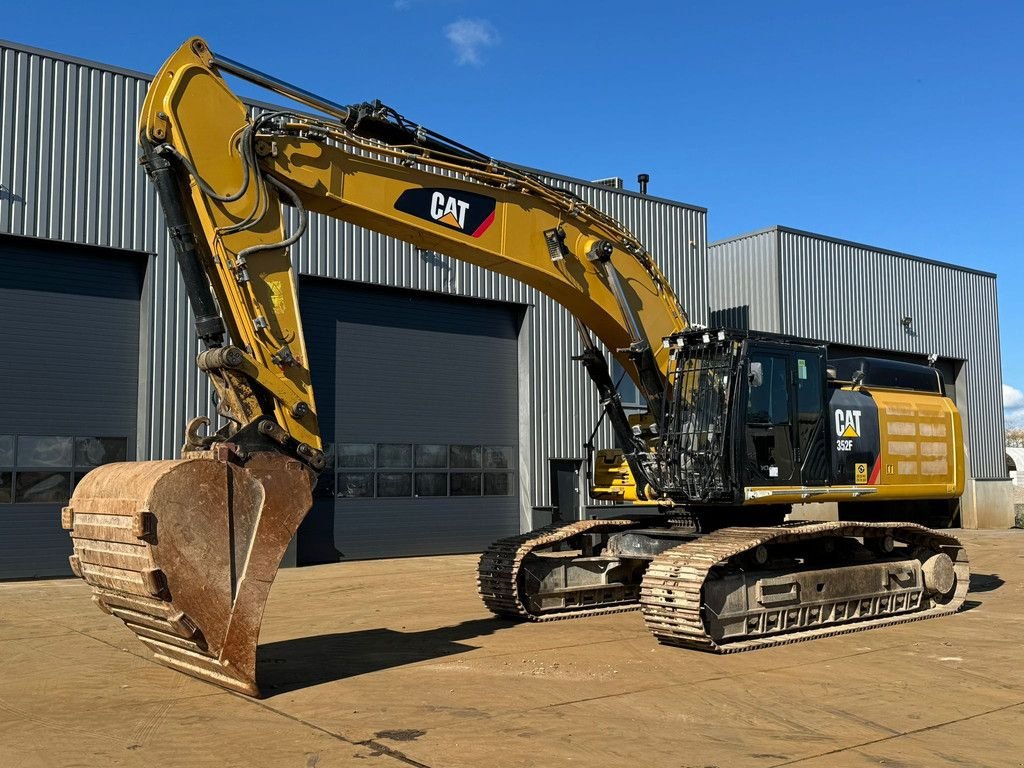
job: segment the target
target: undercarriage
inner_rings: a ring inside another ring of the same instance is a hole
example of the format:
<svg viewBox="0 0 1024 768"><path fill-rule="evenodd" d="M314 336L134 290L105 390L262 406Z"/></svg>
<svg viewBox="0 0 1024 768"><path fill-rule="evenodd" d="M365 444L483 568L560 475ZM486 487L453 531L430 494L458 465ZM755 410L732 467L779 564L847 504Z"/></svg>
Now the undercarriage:
<svg viewBox="0 0 1024 768"><path fill-rule="evenodd" d="M952 613L963 604L970 580L966 551L954 536L909 523L885 522L790 523L781 525L729 527L703 533L685 522L649 517L632 519L588 520L548 528L497 542L480 558L479 591L486 606L497 615L534 621L574 618L641 608L647 627L661 643L723 653L804 640Z"/></svg>

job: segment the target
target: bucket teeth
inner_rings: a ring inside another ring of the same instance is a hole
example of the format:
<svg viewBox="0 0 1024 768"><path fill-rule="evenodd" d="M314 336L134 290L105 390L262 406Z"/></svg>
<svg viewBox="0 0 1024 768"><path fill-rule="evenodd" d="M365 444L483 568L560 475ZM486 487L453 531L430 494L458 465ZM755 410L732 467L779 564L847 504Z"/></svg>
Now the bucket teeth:
<svg viewBox="0 0 1024 768"><path fill-rule="evenodd" d="M210 458L112 464L93 470L79 483L68 507L63 508L60 522L71 534L75 549L70 561L73 572L91 585L98 608L124 622L163 664L217 685L249 695L260 695L255 676L255 652L265 602L284 551L311 504L312 476L299 462L274 453L255 453L244 467Z"/></svg>

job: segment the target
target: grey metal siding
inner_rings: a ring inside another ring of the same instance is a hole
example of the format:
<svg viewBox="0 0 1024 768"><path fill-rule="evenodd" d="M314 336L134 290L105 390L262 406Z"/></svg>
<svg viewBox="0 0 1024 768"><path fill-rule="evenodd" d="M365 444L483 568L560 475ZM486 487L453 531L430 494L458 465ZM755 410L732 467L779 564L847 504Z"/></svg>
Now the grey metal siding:
<svg viewBox="0 0 1024 768"><path fill-rule="evenodd" d="M24 439L43 438L57 444L90 437L126 437L129 456L133 456L137 421L136 399L139 365L139 313L143 263L135 254L112 254L0 236L0 326L3 336L3 363L0 367L0 435ZM60 501L0 504L0 579L71 574L67 559L71 552L71 541L60 525ZM32 458L19 454L12 463L18 473L37 473L39 480L27 498L38 497L42 487L62 474L69 489L73 475L88 470L72 453L63 457L51 447L48 456ZM9 468L0 468L6 484Z"/></svg>
<svg viewBox="0 0 1024 768"><path fill-rule="evenodd" d="M148 83L126 75L42 55L28 53L0 44L0 183L3 195L0 207L0 232L150 252L164 235L154 221L155 197L138 165L134 146L137 117Z"/></svg>
<svg viewBox="0 0 1024 768"><path fill-rule="evenodd" d="M923 356L933 354L964 362L967 407L964 413L972 473L975 478L1005 477L1002 441L1001 369L995 275L781 227L775 227L757 234L712 244L708 260L712 267L712 294L718 302L750 299L754 328L851 346ZM777 273L760 274L772 249L777 253ZM904 317L913 318L909 330L901 322ZM777 318L769 307L779 305Z"/></svg>
<svg viewBox="0 0 1024 768"><path fill-rule="evenodd" d="M775 231L761 231L718 244L708 251L709 278L710 325L736 328L773 329L780 327L779 275L777 239Z"/></svg>
<svg viewBox="0 0 1024 768"><path fill-rule="evenodd" d="M384 443L506 446L518 451L518 334L523 308L492 302L483 302L341 282L306 278L302 283L301 303L325 442L372 444ZM382 557L479 551L493 540L519 532L519 503L515 493L507 496L340 499L319 501L299 537L298 562L331 560L324 547L333 544L349 558Z"/></svg>
<svg viewBox="0 0 1024 768"><path fill-rule="evenodd" d="M208 382L193 365L197 349L188 306L153 192L137 163L137 117L148 83L146 76L0 42L0 227L1 232L156 253L147 276L145 330L149 345L143 373L142 429L139 458L166 458L176 455L187 418L197 414L213 415ZM577 454L598 412L593 388L578 365L569 360L579 347L568 312L521 282L438 255L422 253L408 244L320 216L313 216L309 233L292 253L299 272L304 274L530 305L529 350L533 445L529 447L533 504L548 505L547 457ZM706 212L702 209L557 177L551 179L628 224L655 256L695 323L707 320ZM607 426L598 437L603 444L612 444Z"/></svg>

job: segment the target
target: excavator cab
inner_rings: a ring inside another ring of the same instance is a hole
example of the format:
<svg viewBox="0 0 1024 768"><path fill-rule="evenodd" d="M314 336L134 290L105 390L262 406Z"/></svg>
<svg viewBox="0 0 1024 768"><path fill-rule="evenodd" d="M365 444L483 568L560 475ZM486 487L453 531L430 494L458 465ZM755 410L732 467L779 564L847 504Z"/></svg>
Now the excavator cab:
<svg viewBox="0 0 1024 768"><path fill-rule="evenodd" d="M667 469L666 493L682 504L732 507L800 503L818 501L861 502L886 497L953 499L963 491L964 473L962 429L957 409L945 394L939 374L929 366L868 358L851 358L828 362L827 347L780 336L747 332L698 330L681 333L669 340L676 366L667 386L664 437L656 450Z"/></svg>

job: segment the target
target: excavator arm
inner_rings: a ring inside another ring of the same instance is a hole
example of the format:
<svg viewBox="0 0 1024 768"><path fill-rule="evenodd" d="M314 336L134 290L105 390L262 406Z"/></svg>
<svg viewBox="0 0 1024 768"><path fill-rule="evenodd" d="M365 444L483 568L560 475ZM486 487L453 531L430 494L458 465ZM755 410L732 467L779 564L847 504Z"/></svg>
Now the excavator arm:
<svg viewBox="0 0 1024 768"><path fill-rule="evenodd" d="M211 349L221 349L224 324L233 350L202 355L198 364L211 375L233 433L262 418L262 430L316 470L322 459L288 246L301 237L308 211L323 213L522 280L566 306L577 319L585 348L583 357L625 445L637 442L617 403L590 332L598 337L636 381L655 413L659 407L669 366L669 351L660 340L687 327L686 318L665 278L640 242L617 222L563 190L411 124L380 103L341 107L314 97L210 52L204 41L194 38L181 47L161 69L144 104L140 136L147 168L156 183L172 231L186 234L174 240L201 337ZM222 68L277 89L331 113L334 119L318 119L288 111L271 111L252 117L222 77ZM653 486L653 480L639 464L649 451L638 442L630 455L635 472ZM299 210L297 230L285 235L281 203Z"/></svg>
<svg viewBox="0 0 1024 768"><path fill-rule="evenodd" d="M565 305L576 318L583 345L581 358L626 449L631 472L652 499L658 496L655 461L644 439L634 434L619 401L598 338L636 382L656 413L669 375L669 353L660 340L687 328L687 319L662 273L638 240L613 219L529 173L487 157L413 124L379 103L342 107L213 54L203 40L192 38L170 57L152 83L139 121L143 164L155 184L203 347L196 364L212 379L223 424L214 434L199 434L199 421L190 425L181 460L116 464L97 469L82 480L62 518L75 543L72 568L93 586L96 604L124 621L168 666L255 696L255 651L263 607L284 550L310 506L314 477L325 465L289 247L301 237L309 212L322 213L518 279ZM329 116L321 119L297 111L269 110L253 115L225 82L224 72L244 77Z"/></svg>

